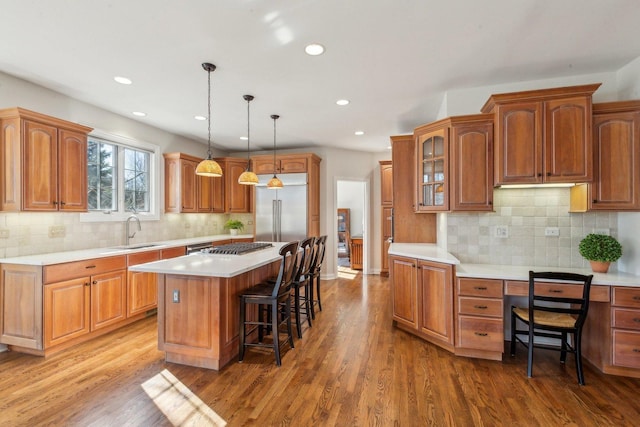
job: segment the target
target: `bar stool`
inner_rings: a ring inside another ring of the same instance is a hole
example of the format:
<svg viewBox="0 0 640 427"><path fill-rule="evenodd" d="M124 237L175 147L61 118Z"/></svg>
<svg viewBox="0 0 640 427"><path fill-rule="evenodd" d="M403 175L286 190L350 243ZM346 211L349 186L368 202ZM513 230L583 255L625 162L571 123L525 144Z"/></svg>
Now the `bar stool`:
<svg viewBox="0 0 640 427"><path fill-rule="evenodd" d="M299 255L300 257L300 266L296 274L291 287L294 294L293 298L295 319L298 337L300 340L302 337L302 328L301 315L304 314L310 328L312 326L311 307L311 290L312 284L310 272L313 267L315 242L316 237L310 237L299 243L302 250Z"/></svg>
<svg viewBox="0 0 640 427"><path fill-rule="evenodd" d="M270 347L274 349L275 357L277 366L281 366L280 347L280 327L286 325L287 339L282 343L289 342L291 348L294 348L291 318L291 296L290 289L298 263L298 242L291 242L284 245L278 253L283 257L277 278L274 283L264 282L246 289L240 296L239 343L239 362L243 361L246 347L252 346L259 347ZM258 321L247 320L246 312L249 304L258 304ZM272 333L272 343L263 343L264 328ZM258 342L247 342L245 338L258 329Z"/></svg>
<svg viewBox="0 0 640 427"><path fill-rule="evenodd" d="M317 304L320 311L322 311L320 284L320 275L325 255L325 252L327 235L324 235L317 238L315 242L314 256L313 265L310 271L310 298L312 319L315 319L315 310L314 306ZM316 284L315 291L317 299L314 298L314 280Z"/></svg>

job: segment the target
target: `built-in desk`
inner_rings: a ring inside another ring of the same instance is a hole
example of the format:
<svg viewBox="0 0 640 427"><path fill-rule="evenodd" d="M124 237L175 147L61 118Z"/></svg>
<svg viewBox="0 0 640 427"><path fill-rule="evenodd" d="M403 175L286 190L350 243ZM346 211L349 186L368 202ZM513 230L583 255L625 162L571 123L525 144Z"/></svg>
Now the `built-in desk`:
<svg viewBox="0 0 640 427"><path fill-rule="evenodd" d="M461 263L449 253L429 244L403 244L393 243L389 250L394 325L461 356L498 360L502 360L505 347L505 336L510 336L510 306L527 304L529 271L549 271L593 274L588 317L584 328L582 349L584 358L600 370L606 373L640 378L640 277L620 272L592 273L590 269L550 267L510 266ZM549 283L545 285L552 294L559 290L570 292L568 285ZM454 271L449 280L448 270Z"/></svg>

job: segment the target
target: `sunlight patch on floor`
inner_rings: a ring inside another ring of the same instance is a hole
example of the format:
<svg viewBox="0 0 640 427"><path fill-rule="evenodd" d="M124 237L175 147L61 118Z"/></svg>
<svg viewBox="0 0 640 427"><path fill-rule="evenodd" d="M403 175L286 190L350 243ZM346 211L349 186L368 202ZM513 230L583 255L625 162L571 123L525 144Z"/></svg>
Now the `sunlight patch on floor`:
<svg viewBox="0 0 640 427"><path fill-rule="evenodd" d="M356 277L360 272L356 270L353 270L347 267L340 267L339 265L338 269L338 273L337 274L339 278L341 278L349 280L354 280Z"/></svg>
<svg viewBox="0 0 640 427"><path fill-rule="evenodd" d="M146 393L174 426L226 426L227 422L201 400L174 376L166 369L140 385Z"/></svg>

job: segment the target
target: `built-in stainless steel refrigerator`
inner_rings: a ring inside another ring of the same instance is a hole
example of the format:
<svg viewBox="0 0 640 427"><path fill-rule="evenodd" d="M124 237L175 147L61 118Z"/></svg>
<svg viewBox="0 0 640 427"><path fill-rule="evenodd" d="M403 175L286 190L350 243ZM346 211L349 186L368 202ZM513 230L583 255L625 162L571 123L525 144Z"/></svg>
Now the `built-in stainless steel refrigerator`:
<svg viewBox="0 0 640 427"><path fill-rule="evenodd" d="M267 188L266 185L273 175L258 175L259 181L255 188L256 236L256 241L289 241L302 240L307 237L307 173L296 173L294 174L279 174L278 176L284 185L282 189L275 190Z"/></svg>

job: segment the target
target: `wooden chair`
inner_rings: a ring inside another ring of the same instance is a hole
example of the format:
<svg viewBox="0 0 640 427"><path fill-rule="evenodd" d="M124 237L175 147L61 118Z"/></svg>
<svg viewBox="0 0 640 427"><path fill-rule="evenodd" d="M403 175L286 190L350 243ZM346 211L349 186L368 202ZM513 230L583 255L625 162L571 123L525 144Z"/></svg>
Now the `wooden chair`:
<svg viewBox="0 0 640 427"><path fill-rule="evenodd" d="M321 270L325 255L326 249L326 244L327 234L316 238L314 252L312 267L310 271L310 304L312 319L315 319L315 310L314 306L317 304L321 312L322 310L320 284L320 278ZM315 298L314 295L314 281L316 285L315 288Z"/></svg>
<svg viewBox="0 0 640 427"><path fill-rule="evenodd" d="M532 378L533 352L534 347L539 347L561 351L560 363L565 363L567 351L575 354L576 368L579 385L585 384L582 366L581 346L582 330L588 312L590 288L593 275L586 275L557 272L537 272L529 271L529 306L524 308L511 306L511 356L515 356L516 348L516 340L523 344L528 350L527 376ZM560 347L536 344L535 337L546 337L560 340ZM527 325L527 329L516 330L516 319ZM573 336L573 346L568 341L569 333ZM563 285L562 289L552 286L559 283ZM528 342L524 341L520 336L528 336ZM543 282L552 282L553 284Z"/></svg>
<svg viewBox="0 0 640 427"><path fill-rule="evenodd" d="M311 289L312 285L310 272L313 267L315 241L316 237L310 237L299 243L302 250L299 254L300 259L298 268L291 286L293 293L293 298L294 314L298 338L302 339L302 325L301 316L304 314L310 328L312 325L311 308Z"/></svg>
<svg viewBox="0 0 640 427"><path fill-rule="evenodd" d="M246 346L273 347L277 366L281 366L280 347L280 327L286 326L287 339L283 342L289 342L291 348L294 348L291 319L291 287L298 264L298 242L291 242L283 246L279 252L282 257L281 265L275 282L264 282L247 289L240 295L239 344L239 362L243 361ZM258 321L247 320L247 306L251 304L258 304ZM246 338L258 329L258 342L247 342ZM272 334L272 343L263 343L264 329Z"/></svg>

